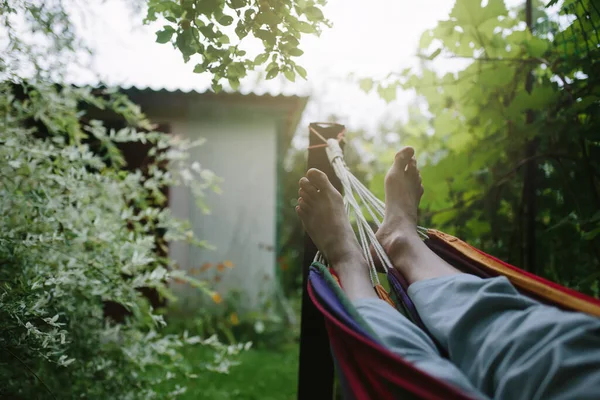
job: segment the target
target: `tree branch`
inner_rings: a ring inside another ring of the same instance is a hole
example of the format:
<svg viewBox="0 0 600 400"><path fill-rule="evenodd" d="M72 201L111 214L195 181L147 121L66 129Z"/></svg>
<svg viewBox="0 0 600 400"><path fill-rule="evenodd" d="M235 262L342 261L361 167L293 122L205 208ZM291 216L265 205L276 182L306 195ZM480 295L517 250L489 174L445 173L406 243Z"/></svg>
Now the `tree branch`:
<svg viewBox="0 0 600 400"><path fill-rule="evenodd" d="M21 363L21 365L27 369L43 386L53 399L55 400L57 399L53 392L51 390L47 385L30 367L22 360L8 349L4 346L4 350Z"/></svg>

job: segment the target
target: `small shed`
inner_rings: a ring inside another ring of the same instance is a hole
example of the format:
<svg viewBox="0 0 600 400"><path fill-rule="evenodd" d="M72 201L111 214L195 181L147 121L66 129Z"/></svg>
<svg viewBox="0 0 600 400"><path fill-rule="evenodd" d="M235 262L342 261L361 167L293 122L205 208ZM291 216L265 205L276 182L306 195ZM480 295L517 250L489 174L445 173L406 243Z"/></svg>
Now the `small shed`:
<svg viewBox="0 0 600 400"><path fill-rule="evenodd" d="M278 242L280 196L279 191L283 168L282 163L307 101L307 97L232 93L190 92L133 88L123 90L133 101L140 105L149 119L171 134L192 139L204 138L207 142L193 150L192 156L202 167L213 171L221 180L221 194L208 193L205 201L211 213L206 214L197 208L187 188L175 187L169 188L169 204L176 217L189 219L197 236L213 245L216 249L200 249L179 243L170 243L169 254L181 268L202 279L210 279L220 292L239 291L243 304L251 308L257 307L272 294L276 272L276 257ZM175 289L184 302L192 303L197 290L181 285Z"/></svg>

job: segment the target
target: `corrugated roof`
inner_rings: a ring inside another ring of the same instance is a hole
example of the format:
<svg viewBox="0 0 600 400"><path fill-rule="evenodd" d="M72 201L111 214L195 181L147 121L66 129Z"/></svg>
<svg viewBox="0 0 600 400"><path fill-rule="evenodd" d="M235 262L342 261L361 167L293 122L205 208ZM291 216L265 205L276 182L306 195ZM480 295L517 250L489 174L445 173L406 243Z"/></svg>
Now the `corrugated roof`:
<svg viewBox="0 0 600 400"><path fill-rule="evenodd" d="M209 89L201 90L192 89L170 88L159 86L149 86L143 87L134 85L126 86L120 85L118 87L125 91L145 91L169 93L200 95L213 95L226 94L248 96L283 98L308 98L308 95L300 95L293 93L289 93L279 92L275 90L266 90L262 89L258 90L239 90L235 91L230 88L224 88L221 92L216 93Z"/></svg>
<svg viewBox="0 0 600 400"><path fill-rule="evenodd" d="M260 96L283 97L307 97L309 93L307 86L300 84L291 84L287 81L273 80L271 81L261 81L261 83L256 85L248 84L242 84L238 90L233 90L227 85L224 86L222 93ZM152 85L126 84L116 85L126 90L149 90L157 92L164 91L174 93L187 93L206 94L213 93L209 86L203 86L195 87L191 85L187 87L183 87L179 85L165 85L163 81L161 84Z"/></svg>
<svg viewBox="0 0 600 400"><path fill-rule="evenodd" d="M245 107L252 108L258 106L284 115L285 121L285 136L289 144L303 113L308 101L308 96L301 96L294 94L274 93L267 91L234 91L228 88L219 93L215 93L209 90L200 91L191 89L187 90L176 88L171 90L164 87L141 87L133 85L127 86L121 85L121 90L135 102L140 105L150 118L152 117L152 110L169 108L173 110L184 109L186 104L197 99L201 101L235 104L239 107Z"/></svg>

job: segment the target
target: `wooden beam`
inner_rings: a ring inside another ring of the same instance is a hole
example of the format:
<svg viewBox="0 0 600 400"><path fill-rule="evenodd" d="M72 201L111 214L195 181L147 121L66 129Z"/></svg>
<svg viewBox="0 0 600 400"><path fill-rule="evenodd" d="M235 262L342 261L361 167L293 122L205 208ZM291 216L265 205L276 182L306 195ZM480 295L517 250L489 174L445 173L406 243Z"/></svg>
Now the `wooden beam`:
<svg viewBox="0 0 600 400"><path fill-rule="evenodd" d="M308 295L307 289L309 268L317 251L316 247L307 234L305 238L303 264L303 284L301 322L299 367L298 392L297 399L302 400L333 399L334 370L329 341L323 317L312 303ZM308 154L307 170L315 168L324 172L337 190L342 192L342 186L327 158L324 147L309 149ZM335 138L345 129L344 125L327 123L310 123L309 128L309 146L324 144L322 139L310 131L310 127L317 131L326 139Z"/></svg>

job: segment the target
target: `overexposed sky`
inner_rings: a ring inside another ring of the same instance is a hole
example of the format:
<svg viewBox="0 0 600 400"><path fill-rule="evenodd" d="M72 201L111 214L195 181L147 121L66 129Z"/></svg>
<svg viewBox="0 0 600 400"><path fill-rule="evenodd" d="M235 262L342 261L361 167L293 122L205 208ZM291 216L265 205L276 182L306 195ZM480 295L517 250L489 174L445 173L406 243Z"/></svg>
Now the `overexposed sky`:
<svg viewBox="0 0 600 400"><path fill-rule="evenodd" d="M258 83L255 76L242 81L241 92L310 95L311 101L305 113L302 123L323 120L333 114L352 129L363 128L373 133L380 121L396 119L404 114L407 102L412 99L412 93L400 93L397 101L388 106L375 94L366 95L347 79L349 74L377 77L418 64L415 54L420 36L426 29L434 27L438 20L447 18L455 0L330 0L323 13L333 22L333 28L325 30L320 37L305 36L300 45L305 54L297 61L308 70L308 81L299 80L292 84L282 78ZM94 51L92 72L79 70L70 75L75 83L93 83L98 77L104 82L116 85L203 91L209 86L210 76L192 73L194 63L185 64L179 52L170 45L154 43L157 26L142 26L142 15L133 15L123 0L108 0L90 5L92 18L87 18L79 23L78 28Z"/></svg>

